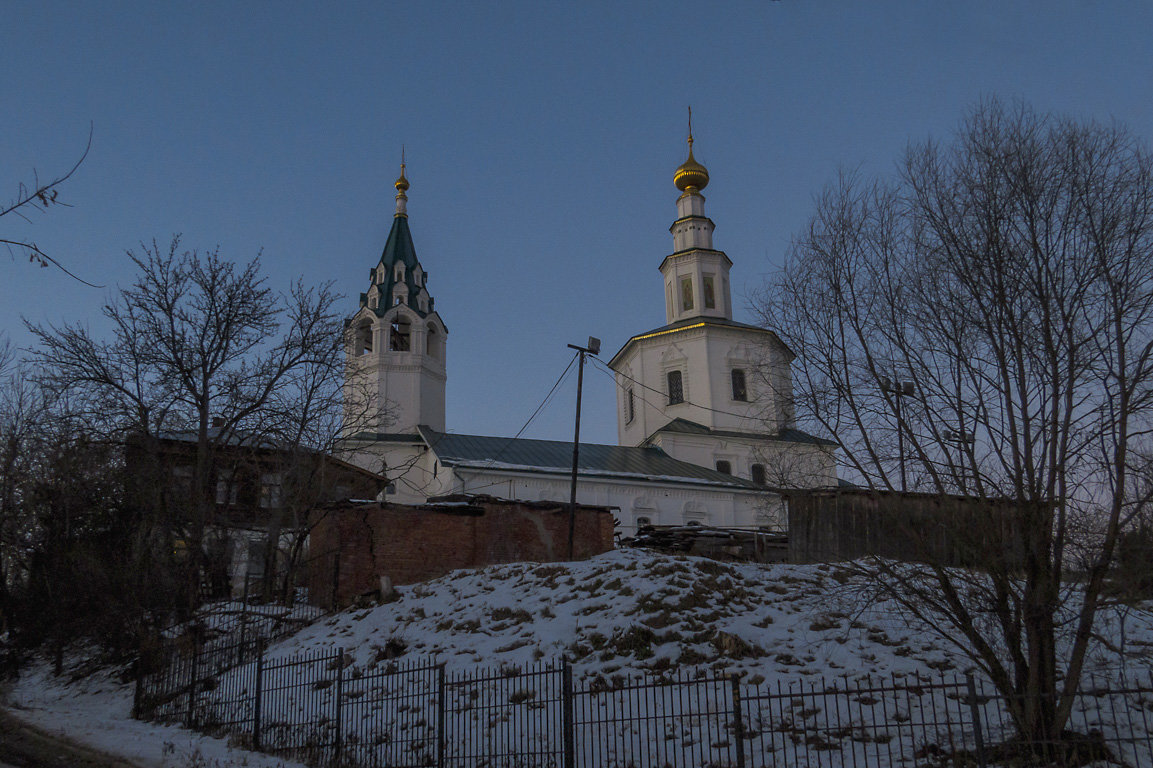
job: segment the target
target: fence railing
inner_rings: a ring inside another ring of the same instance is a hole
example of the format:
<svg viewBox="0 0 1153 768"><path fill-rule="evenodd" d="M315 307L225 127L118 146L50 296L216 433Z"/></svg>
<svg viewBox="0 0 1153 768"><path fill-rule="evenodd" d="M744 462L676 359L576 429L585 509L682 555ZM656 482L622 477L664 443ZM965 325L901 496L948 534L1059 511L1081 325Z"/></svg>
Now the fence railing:
<svg viewBox="0 0 1153 768"><path fill-rule="evenodd" d="M747 683L714 669L686 668L657 677L635 678L594 676L576 681L568 663L450 672L441 664L385 659L361 669L344 651L273 659L258 651L221 647L174 662L179 668L140 677L135 710L140 718L182 724L274 754L300 759L317 766L412 766L474 768L771 768L778 765L847 768L890 766L988 766L1011 764L1027 748L1045 759L1028 765L1086 765L1097 759L1135 767L1153 765L1153 675L1126 685L1089 681L1078 696L1068 730L1081 736L1049 745L1018 742L1002 696L973 676L934 680L915 676L878 682ZM247 659L226 669L223 662Z"/></svg>

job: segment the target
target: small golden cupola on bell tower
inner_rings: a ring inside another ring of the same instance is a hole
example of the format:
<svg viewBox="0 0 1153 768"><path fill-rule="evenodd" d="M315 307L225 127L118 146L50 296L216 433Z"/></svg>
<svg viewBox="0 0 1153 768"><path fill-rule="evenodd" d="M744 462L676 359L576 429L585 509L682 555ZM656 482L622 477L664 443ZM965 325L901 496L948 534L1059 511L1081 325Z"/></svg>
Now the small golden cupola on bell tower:
<svg viewBox="0 0 1153 768"><path fill-rule="evenodd" d="M691 118L691 106L689 112L689 130L687 142L689 147L688 158L676 170L674 176L674 186L683 192L682 196L697 195L709 184L709 175L707 169L693 157L693 141Z"/></svg>

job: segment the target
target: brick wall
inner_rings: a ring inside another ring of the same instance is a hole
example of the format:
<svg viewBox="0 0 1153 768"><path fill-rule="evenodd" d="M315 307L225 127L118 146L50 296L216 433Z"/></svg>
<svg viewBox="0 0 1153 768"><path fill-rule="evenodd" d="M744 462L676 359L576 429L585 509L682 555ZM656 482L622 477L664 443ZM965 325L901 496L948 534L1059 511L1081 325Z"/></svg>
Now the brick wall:
<svg viewBox="0 0 1153 768"><path fill-rule="evenodd" d="M417 506L371 503L329 505L314 511L310 544L311 562L309 582L312 603L326 607L345 606L359 595L379 588L380 575L387 576L395 586L433 579L456 569L522 561L550 562L567 559L568 507L548 502L512 502L484 497L450 503ZM612 549L614 520L608 508L577 506L573 556L580 560Z"/></svg>

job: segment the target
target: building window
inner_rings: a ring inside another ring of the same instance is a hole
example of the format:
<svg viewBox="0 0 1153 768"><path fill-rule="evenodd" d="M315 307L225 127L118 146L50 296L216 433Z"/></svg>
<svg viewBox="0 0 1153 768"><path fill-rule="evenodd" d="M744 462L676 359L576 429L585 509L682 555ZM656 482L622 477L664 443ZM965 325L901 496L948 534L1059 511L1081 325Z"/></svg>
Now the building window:
<svg viewBox="0 0 1153 768"><path fill-rule="evenodd" d="M636 518L636 528L639 529L643 527L649 526L653 525L652 524L651 518L646 516L640 516Z"/></svg>
<svg viewBox="0 0 1153 768"><path fill-rule="evenodd" d="M760 464L753 464L751 467L751 479L754 484L761 486L766 485L766 473L764 465Z"/></svg>
<svg viewBox="0 0 1153 768"><path fill-rule="evenodd" d="M716 305L715 297L714 280L713 275L703 275L703 300L705 309L715 309Z"/></svg>
<svg viewBox="0 0 1153 768"><path fill-rule="evenodd" d="M680 286L681 284L682 311L691 311L694 307L692 281L689 277L681 278Z"/></svg>
<svg viewBox="0 0 1153 768"><path fill-rule="evenodd" d="M235 505L237 502L237 487L233 479L233 473L230 471L223 471L218 474L216 486L216 503L219 505Z"/></svg>
<svg viewBox="0 0 1153 768"><path fill-rule="evenodd" d="M409 320L406 318L398 316L392 322L390 330L389 347L390 351L410 351L411 326Z"/></svg>
<svg viewBox="0 0 1153 768"><path fill-rule="evenodd" d="M281 504L281 477L279 473L264 473L261 475L260 498L260 507L265 508L278 508Z"/></svg>
<svg viewBox="0 0 1153 768"><path fill-rule="evenodd" d="M635 417L635 408L634 391L631 387L627 392L626 409L626 423L631 423Z"/></svg>
<svg viewBox="0 0 1153 768"><path fill-rule="evenodd" d="M731 374L732 399L736 401L748 401L745 373L743 369L732 369Z"/></svg>
<svg viewBox="0 0 1153 768"><path fill-rule="evenodd" d="M440 339L435 325L429 324L427 332L427 337L426 346L428 355L433 358L440 358Z"/></svg>
<svg viewBox="0 0 1153 768"><path fill-rule="evenodd" d="M716 471L726 474L732 474L731 465L730 461L724 460L717 460L715 463Z"/></svg>
<svg viewBox="0 0 1153 768"><path fill-rule="evenodd" d="M684 399L682 373L678 370L674 370L667 373L668 405L683 403Z"/></svg>

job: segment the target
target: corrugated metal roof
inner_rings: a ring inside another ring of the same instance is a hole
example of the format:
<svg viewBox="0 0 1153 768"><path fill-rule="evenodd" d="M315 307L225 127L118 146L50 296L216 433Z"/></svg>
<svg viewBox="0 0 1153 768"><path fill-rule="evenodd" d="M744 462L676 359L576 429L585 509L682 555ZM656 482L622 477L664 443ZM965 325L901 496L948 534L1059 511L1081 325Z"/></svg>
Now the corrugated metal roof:
<svg viewBox="0 0 1153 768"><path fill-rule="evenodd" d="M721 430L716 430L692 421L678 417L656 431L692 434L703 434L720 437L727 437L812 444L824 446L838 446L838 442L815 436L793 428L786 428L776 433L755 433Z"/></svg>
<svg viewBox="0 0 1153 768"><path fill-rule="evenodd" d="M507 438L441 433L421 425L419 430L444 465L461 468L484 469L564 474L571 471L573 446L571 442ZM646 479L688 484L722 486L737 490L764 491L761 487L741 478L675 459L656 447L629 447L582 443L579 451L578 474L585 477L602 476L626 479Z"/></svg>

